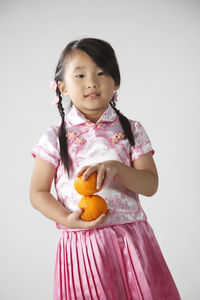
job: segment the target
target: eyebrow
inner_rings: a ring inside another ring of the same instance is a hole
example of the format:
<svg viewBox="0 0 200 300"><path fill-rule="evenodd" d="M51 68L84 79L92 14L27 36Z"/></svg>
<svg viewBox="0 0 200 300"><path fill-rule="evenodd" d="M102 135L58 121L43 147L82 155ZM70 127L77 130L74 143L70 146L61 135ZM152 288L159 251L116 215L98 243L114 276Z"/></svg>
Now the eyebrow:
<svg viewBox="0 0 200 300"><path fill-rule="evenodd" d="M75 71L86 68L85 66L78 66L74 68L73 71Z"/></svg>

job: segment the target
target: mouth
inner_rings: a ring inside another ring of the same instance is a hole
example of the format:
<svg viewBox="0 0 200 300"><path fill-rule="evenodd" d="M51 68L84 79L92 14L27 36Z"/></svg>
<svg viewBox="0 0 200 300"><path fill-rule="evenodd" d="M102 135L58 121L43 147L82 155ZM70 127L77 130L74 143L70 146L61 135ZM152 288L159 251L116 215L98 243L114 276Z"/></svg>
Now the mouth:
<svg viewBox="0 0 200 300"><path fill-rule="evenodd" d="M94 99L98 98L100 95L99 93L91 93L85 96L85 97L89 98Z"/></svg>

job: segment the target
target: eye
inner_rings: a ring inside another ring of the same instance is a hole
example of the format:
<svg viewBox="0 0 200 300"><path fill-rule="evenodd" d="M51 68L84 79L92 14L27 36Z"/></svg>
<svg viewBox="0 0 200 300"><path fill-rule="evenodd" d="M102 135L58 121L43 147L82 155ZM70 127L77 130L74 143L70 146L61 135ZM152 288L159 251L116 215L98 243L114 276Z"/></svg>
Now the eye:
<svg viewBox="0 0 200 300"><path fill-rule="evenodd" d="M103 71L97 73L99 74L97 75L101 76L107 74Z"/></svg>
<svg viewBox="0 0 200 300"><path fill-rule="evenodd" d="M74 77L79 78L83 78L85 76L82 74L78 74Z"/></svg>

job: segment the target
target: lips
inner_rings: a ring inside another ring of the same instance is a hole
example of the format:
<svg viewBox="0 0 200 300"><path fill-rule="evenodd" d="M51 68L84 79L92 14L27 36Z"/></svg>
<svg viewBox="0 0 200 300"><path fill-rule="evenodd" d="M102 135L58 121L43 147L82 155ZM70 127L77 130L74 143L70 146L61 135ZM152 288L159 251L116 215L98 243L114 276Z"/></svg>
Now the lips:
<svg viewBox="0 0 200 300"><path fill-rule="evenodd" d="M85 96L86 97L97 97L101 95L98 93L91 93Z"/></svg>

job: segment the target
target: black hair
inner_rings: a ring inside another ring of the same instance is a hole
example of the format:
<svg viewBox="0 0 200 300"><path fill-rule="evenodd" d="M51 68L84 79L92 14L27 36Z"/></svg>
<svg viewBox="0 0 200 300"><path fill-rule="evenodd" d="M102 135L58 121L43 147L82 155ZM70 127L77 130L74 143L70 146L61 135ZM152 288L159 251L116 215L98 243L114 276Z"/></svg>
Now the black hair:
<svg viewBox="0 0 200 300"><path fill-rule="evenodd" d="M111 45L107 42L103 40L94 38L82 38L84 39L76 40L71 42L66 46L62 52L56 68L55 76L54 78L57 83L60 81L62 82L63 80L64 73L67 60L73 51L77 50L81 50L88 54L91 58L104 72L112 77L114 81L115 85L120 85L121 78L117 59L114 51ZM65 114L64 109L62 103L62 94L57 86L56 93L59 98L59 101L57 105L62 121L60 126L58 136L59 134L60 152L61 160L69 175L69 159L67 145L67 141L65 121ZM116 104L113 97L110 101L110 104L117 114L122 127L127 138L132 146L136 145L135 144L129 120L123 115L120 112L116 107Z"/></svg>

